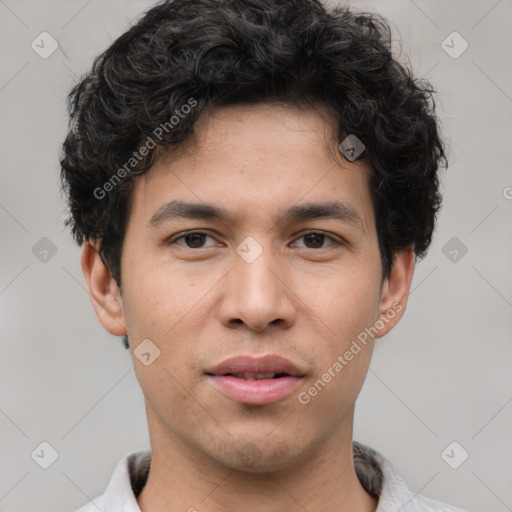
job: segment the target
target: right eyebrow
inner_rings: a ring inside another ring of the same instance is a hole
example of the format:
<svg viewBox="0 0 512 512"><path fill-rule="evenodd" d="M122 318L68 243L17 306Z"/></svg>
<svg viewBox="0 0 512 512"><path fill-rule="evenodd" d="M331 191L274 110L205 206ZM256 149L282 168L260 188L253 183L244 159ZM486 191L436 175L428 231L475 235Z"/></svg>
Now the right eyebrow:
<svg viewBox="0 0 512 512"><path fill-rule="evenodd" d="M210 219L223 220L232 220L230 213L226 210L220 207L206 204L184 202L175 200L165 204L157 210L148 223L152 227L156 227L166 221L173 220L178 218L197 219L212 220Z"/></svg>

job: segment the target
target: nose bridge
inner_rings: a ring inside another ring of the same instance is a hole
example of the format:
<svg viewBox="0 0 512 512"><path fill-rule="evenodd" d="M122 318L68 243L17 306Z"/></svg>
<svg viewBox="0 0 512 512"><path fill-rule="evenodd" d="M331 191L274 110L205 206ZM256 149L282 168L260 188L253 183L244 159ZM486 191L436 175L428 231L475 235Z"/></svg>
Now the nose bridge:
<svg viewBox="0 0 512 512"><path fill-rule="evenodd" d="M286 288L281 281L283 275L279 259L276 255L270 239L262 237L247 237L236 249L234 266L228 277L230 282L223 310L225 321L241 320L251 328L257 330L261 330L272 321L279 319L289 323L293 320L293 307L286 292Z"/></svg>
<svg viewBox="0 0 512 512"><path fill-rule="evenodd" d="M249 236L240 243L236 250L237 256L235 260L235 266L234 271L237 290L244 289L257 301L259 298L264 299L268 302L278 294L280 286L275 282L276 278L275 274L278 263L270 240L261 236L257 239L253 236Z"/></svg>

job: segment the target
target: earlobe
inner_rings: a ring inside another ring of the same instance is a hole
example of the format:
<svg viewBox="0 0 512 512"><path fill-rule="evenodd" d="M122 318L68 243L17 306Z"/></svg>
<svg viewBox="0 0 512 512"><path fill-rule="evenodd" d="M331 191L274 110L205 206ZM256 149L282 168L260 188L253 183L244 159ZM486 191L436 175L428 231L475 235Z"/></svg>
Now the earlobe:
<svg viewBox="0 0 512 512"><path fill-rule="evenodd" d="M81 265L91 301L101 325L110 333L116 336L124 336L127 332L125 326L123 309L120 291L108 268L105 265L98 251L99 246L99 242L91 240L85 243L82 250Z"/></svg>
<svg viewBox="0 0 512 512"><path fill-rule="evenodd" d="M375 337L379 338L388 333L398 322L405 312L415 266L415 258L414 247L412 246L395 254L395 257L390 275L383 285L381 300L379 308L379 316L383 321L384 326Z"/></svg>

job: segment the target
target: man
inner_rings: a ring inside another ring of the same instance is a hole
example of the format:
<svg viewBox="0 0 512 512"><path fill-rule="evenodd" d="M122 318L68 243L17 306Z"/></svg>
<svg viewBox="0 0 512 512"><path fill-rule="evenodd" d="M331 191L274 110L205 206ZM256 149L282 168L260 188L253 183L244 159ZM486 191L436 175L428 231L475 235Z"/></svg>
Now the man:
<svg viewBox="0 0 512 512"><path fill-rule="evenodd" d="M428 83L418 81L390 54L391 38L387 22L377 15L356 13L347 8L327 9L316 0L173 0L154 7L104 52L70 95L70 129L62 150L62 177L72 215L68 222L78 243L83 244L82 267L97 318L109 333L125 337L145 399L151 450L130 453L120 461L104 494L79 511L212 512L241 510L275 512L461 511L413 493L390 463L376 451L352 440L354 405L369 366L374 342L392 329L404 314L416 259L427 253L441 201L437 170L446 159Z"/></svg>

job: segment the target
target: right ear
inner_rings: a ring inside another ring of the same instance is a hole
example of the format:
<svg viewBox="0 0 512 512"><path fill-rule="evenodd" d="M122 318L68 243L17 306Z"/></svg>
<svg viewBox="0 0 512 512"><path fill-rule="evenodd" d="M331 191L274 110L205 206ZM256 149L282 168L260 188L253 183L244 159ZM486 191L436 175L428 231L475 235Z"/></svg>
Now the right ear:
<svg viewBox="0 0 512 512"><path fill-rule="evenodd" d="M125 323L120 290L112 276L110 271L104 263L99 253L99 241L95 240L85 242L82 250L81 263L82 269L91 301L101 325L110 333L116 336L123 336L127 334Z"/></svg>

